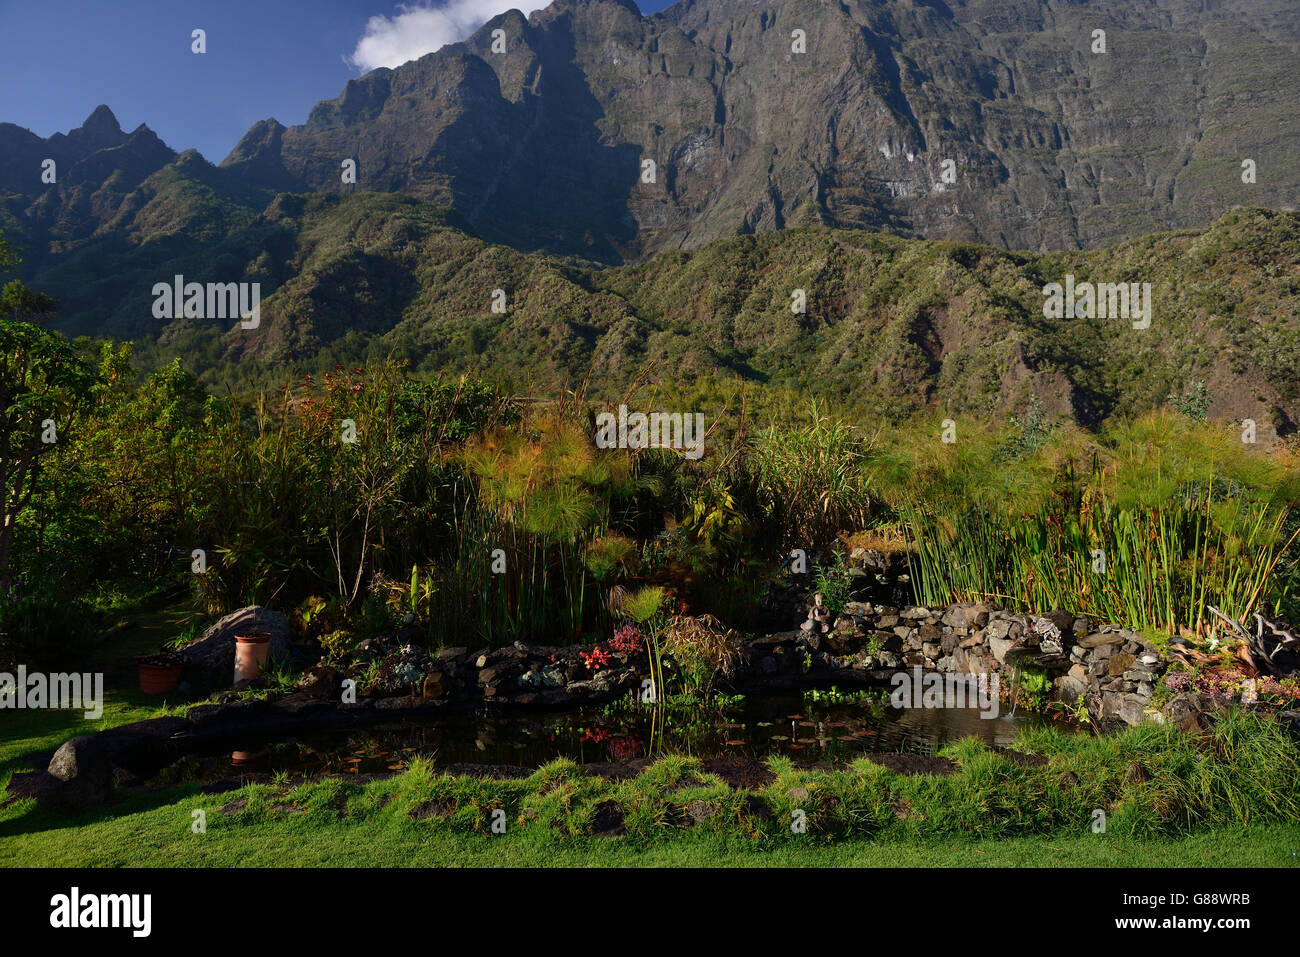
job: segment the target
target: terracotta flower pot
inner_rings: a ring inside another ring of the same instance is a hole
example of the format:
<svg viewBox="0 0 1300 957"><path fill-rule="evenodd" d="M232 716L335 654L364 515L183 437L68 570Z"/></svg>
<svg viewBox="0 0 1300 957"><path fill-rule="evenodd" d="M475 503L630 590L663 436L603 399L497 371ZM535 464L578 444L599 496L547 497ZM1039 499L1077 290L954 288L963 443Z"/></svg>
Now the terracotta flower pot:
<svg viewBox="0 0 1300 957"><path fill-rule="evenodd" d="M184 668L184 664L166 665L161 665L138 663L139 686L141 691L147 694L154 695L166 694L174 691L177 687Z"/></svg>
<svg viewBox="0 0 1300 957"><path fill-rule="evenodd" d="M270 634L262 632L236 636L236 644L234 682L237 683L242 680L257 678L268 660L270 649Z"/></svg>

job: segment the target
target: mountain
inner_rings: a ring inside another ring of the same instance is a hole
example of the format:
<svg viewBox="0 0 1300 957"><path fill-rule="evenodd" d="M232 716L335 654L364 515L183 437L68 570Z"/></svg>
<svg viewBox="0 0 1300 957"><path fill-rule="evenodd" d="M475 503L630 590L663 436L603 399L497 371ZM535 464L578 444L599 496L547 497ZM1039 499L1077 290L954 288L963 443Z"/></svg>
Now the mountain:
<svg viewBox="0 0 1300 957"><path fill-rule="evenodd" d="M94 272L106 251L134 250L150 243L201 242L222 237L251 221L274 196L273 190L245 183L213 166L191 149L178 155L143 124L130 133L123 132L110 108L100 105L77 130L42 138L14 124L0 124L0 227L22 249L26 276L43 276L47 269L73 274L76 282L91 282L111 278ZM53 182L46 182L43 176L51 159Z"/></svg>
<svg viewBox="0 0 1300 957"><path fill-rule="evenodd" d="M191 149L177 154L143 126L125 133L105 106L74 131L46 138L0 123L0 229L24 252L23 279L61 301L58 327L73 335L132 339L150 365L179 356L211 383L280 384L287 372L393 353L426 370L510 376L513 386L543 390L590 372L595 391L616 397L640 376L685 400L758 382L772 395L814 392L897 419L926 409L984 416L1018 414L1034 396L1048 411L1093 424L1203 389L1213 416L1256 419L1263 439L1296 431L1300 411L1300 214L1288 211L1300 178L1294 68L1300 11L1290 0L1169 1L1133 6L1113 0L771 0L688 0L648 18L624 0L560 0L526 19L516 11L495 18L465 42L354 81L297 127L259 121L218 167ZM153 287L179 274L188 281L260 284L261 327L250 331L220 320L155 318ZM1115 319L1045 319L1043 289L1072 275L1081 282L1151 284L1151 328ZM1257 183L1242 183L1241 159L1257 162ZM344 160L356 160L358 183L341 182ZM1106 30L1106 53L1091 53L1093 30ZM806 291L806 312L790 312L793 290ZM806 53L790 52L792 32L805 32ZM56 182L41 181L44 160L55 160ZM507 296L504 315L490 308L496 289ZM953 159L956 182L943 181L943 159ZM643 161L654 160L654 182L642 182ZM491 52L498 29L506 52Z"/></svg>
<svg viewBox="0 0 1300 957"><path fill-rule="evenodd" d="M391 70L380 68L350 83L337 99L319 103L301 127L259 122L221 165L252 182L289 190L398 192L452 206L480 234L495 241L609 262L636 261L665 248L690 248L728 236L805 224L892 230L908 236L985 242L1009 249L1095 248L1158 230L1201 226L1237 205L1287 206L1300 188L1300 113L1293 73L1300 56L1300 7L1291 0L1174 0L1137 4L1124 0L688 0L645 18L629 0L560 0L526 19L515 10L494 18L467 40ZM342 183L341 163L356 160L357 184ZM1257 183L1242 183L1244 159L1256 162ZM656 163L654 183L640 181L644 160ZM804 31L807 52L792 52L794 31ZM1105 52L1093 52L1096 30L1104 30ZM504 52L492 52L495 32L504 31Z"/></svg>
<svg viewBox="0 0 1300 957"><path fill-rule="evenodd" d="M665 251L640 264L600 267L497 245L466 233L464 218L435 204L396 195L367 193L347 196L283 194L259 219L222 242L156 267L159 275L206 282L240 271L264 284L260 328L245 331L229 320L151 320L147 286L100 325L119 336L153 323L141 353L153 366L179 356L212 383L280 385L288 372L392 355L430 373L470 373L508 379L512 388L549 396L563 382L591 378L591 392L614 400L639 378L681 403L759 383L772 395L821 394L838 404L894 419L934 410L983 418L1022 414L1035 399L1047 412L1093 425L1203 391L1211 417L1256 420L1261 442L1296 431L1300 410L1300 213L1251 208L1231 212L1206 229L1154 234L1101 250L1024 254L981 244L918 240L816 226L717 240L692 251ZM1149 327L1135 328L1138 317L1046 318L1044 288L1064 282L1149 284ZM804 290L805 312L792 312L794 290ZM496 290L505 294L505 313L492 311Z"/></svg>

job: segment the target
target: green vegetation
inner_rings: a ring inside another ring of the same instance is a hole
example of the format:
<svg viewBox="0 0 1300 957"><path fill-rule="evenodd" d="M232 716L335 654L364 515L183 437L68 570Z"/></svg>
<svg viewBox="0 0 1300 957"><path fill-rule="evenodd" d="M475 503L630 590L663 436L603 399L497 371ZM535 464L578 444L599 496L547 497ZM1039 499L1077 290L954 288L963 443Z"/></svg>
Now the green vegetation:
<svg viewBox="0 0 1300 957"><path fill-rule="evenodd" d="M844 554L855 542L910 549L917 599L927 605L980 597L1032 610L1062 607L1154 631L1207 633L1209 604L1242 621L1256 608L1294 617L1300 589L1299 474L1293 448L1253 451L1222 426L1162 411L1091 434L1032 415L1001 429L964 428L952 444L926 419L891 429L882 443L880 429L832 418L815 404L804 417L722 435L699 462L662 449L599 450L592 441L595 400L569 392L550 404L524 403L482 383L422 379L392 361L305 377L271 394L212 396L179 363L138 379L125 346L104 348L98 370L81 369L61 440L43 452L10 531L16 543L8 603L0 611L8 661L69 657L91 618L149 595L188 593L209 616L256 602L285 610L330 659L345 661L361 639L401 627L423 629L425 643L604 642L626 622L640 627L657 672L668 647L690 687L707 690L735 653L729 630L746 628L793 542L831 545L829 560L811 570L833 614L842 608L851 587ZM42 401L41 385L26 385L27 402Z"/></svg>
<svg viewBox="0 0 1300 957"><path fill-rule="evenodd" d="M1294 865L1293 849L1300 845L1300 825L1278 825L1207 832L1184 838L1155 839L1081 833L985 840L963 837L905 843L883 843L866 839L827 844L812 841L757 848L711 834L686 832L648 844L600 837L563 839L537 829L517 829L500 836L468 834L396 817L340 821L320 813L290 811L266 801L231 822L220 816L203 837L190 834L191 810L215 810L212 798L192 798L160 807L142 803L120 809L118 816L68 824L53 829L0 838L0 866L153 867L1014 867L1285 867ZM234 802L249 796L247 789L222 796Z"/></svg>
<svg viewBox="0 0 1300 957"><path fill-rule="evenodd" d="M188 788L132 797L116 808L56 820L27 801L0 810L0 859L3 863L341 865L441 863L534 864L573 861L580 851L596 863L719 863L763 860L796 863L971 863L975 848L988 858L978 863L1221 863L1288 864L1295 845L1300 804L1293 786L1300 759L1294 742L1272 719L1230 714L1205 737L1191 737L1166 727L1145 727L1104 739L1075 736L1048 729L1025 733L1016 745L1020 758L967 739L943 750L958 767L952 775L900 775L866 759L832 770L797 769L784 759L769 759L772 781L760 787L731 788L691 758L665 757L631 780L609 781L585 773L568 761L557 761L518 781L448 776L419 760L397 777L362 784L332 779L253 785L214 798ZM207 834L189 832L195 808L207 811ZM504 811L505 836L491 834L493 810ZM1106 812L1105 833L1093 833L1094 810ZM791 827L801 810L807 833ZM1153 859L1133 853L1150 846Z"/></svg>
<svg viewBox="0 0 1300 957"><path fill-rule="evenodd" d="M740 238L623 269L594 272L489 246L459 233L449 218L409 199L361 196L286 198L274 218L247 226L312 236L308 268L264 303L264 330L283 345L301 340L282 323L288 288L309 274L355 278L355 234L431 275L409 290L423 319L369 332L376 344L391 332L422 337L428 315L475 315L467 290L490 274L514 290L511 310L472 350L477 377L421 372L431 354L404 348L345 365L238 391L212 389L217 364L200 369L119 343L73 345L18 314L53 306L23 289L5 289L20 318L1 320L0 382L13 398L0 428L0 446L28 465L4 475L6 522L0 548L0 663L73 661L80 642L122 609L149 598L190 597L208 617L254 602L282 610L329 661L349 665L364 638L397 632L425 646L594 643L592 662L605 661L613 636L632 625L640 637L623 655L648 654L659 695L710 694L792 549L823 550L831 557L809 571L834 615L851 593L845 555L856 546L908 552L916 600L929 605L979 597L1031 611L1061 607L1157 633L1207 636L1217 625L1209 606L1241 622L1257 609L1294 620L1300 612L1300 470L1294 441L1244 445L1234 427L1210 421L1202 381L1163 385L1142 338L1121 325L1051 329L1034 317L1041 280L1059 270L1120 276L1141 263L1169 270L1171 304L1208 277L1239 284L1243 262L1257 284L1237 297L1259 318L1293 302L1285 263L1300 262L1300 226L1294 215L1243 209L1201 233L1171 234L1113 250L1037 259L965 246L811 229ZM1024 325L1018 350L1080 348L1071 376L1093 369L1101 427L1087 432L1033 390L1001 420L988 410L1001 399L970 386L1002 379L921 359L922 377L870 374L844 335L906 356L978 314L992 336L976 351L993 355ZM670 449L597 449L592 418L614 397L634 408L702 410L709 428L704 458L692 460ZM790 269L801 274L836 268L860 298L815 303L808 321L774 327ZM673 317L620 361L602 343L601 323L613 328L633 313ZM529 368L544 354L553 379L583 371L542 400L518 377L505 388L485 376ZM535 339L542 302L588 311L582 336L554 325L546 343ZM1209 320L1194 309L1162 313L1163 350ZM938 274L961 292L964 314L932 293ZM698 349L731 355L741 337L750 351L723 371ZM1144 375L1117 379L1098 355L1145 367ZM846 407L792 395L842 386ZM326 304L304 286L297 307L319 319ZM923 398L938 387L950 412L922 411ZM35 444L47 416L59 425L58 442ZM672 363L674 386L655 384L655 363ZM257 341L231 351L255 369ZM729 346L712 326L728 310ZM327 308L340 324L351 305L331 301ZM435 366L471 368L440 352ZM670 343L690 344L698 364ZM816 357L832 346L841 362Z"/></svg>
<svg viewBox="0 0 1300 957"><path fill-rule="evenodd" d="M1067 428L1040 431L1031 447L1023 444L1024 429L999 432L966 431L948 454L924 448L896 453L899 473L889 478L899 489L897 501L914 546L918 597L929 604L990 597L1023 609L1064 608L1154 631L1204 633L1213 623L1207 604L1243 621L1255 610L1295 615L1298 574L1294 506L1300 499L1300 476L1293 453L1264 456L1245 453L1234 431L1167 412L1112 426L1095 437Z"/></svg>
<svg viewBox="0 0 1300 957"><path fill-rule="evenodd" d="M999 419L1024 414L1034 393L1050 416L1064 415L1092 427L1112 418L1133 418L1173 398L1191 411L1257 419L1262 430L1286 430L1300 419L1300 314L1296 309L1300 246L1300 213L1247 208L1232 211L1204 229L1147 236L1106 249L1031 255L966 243L916 241L860 231L805 227L720 240L689 252L666 252L638 265L608 268L496 246L463 232L457 216L429 203L390 194L284 196L253 221L217 241L191 226L163 241L85 251L29 276L29 282L61 300L60 328L71 334L133 340L144 368L153 372L179 357L215 392L273 389L283 384L286 365L296 374L395 358L423 376L465 374L533 396L553 396L564 383L588 380L591 396L612 402L641 376L663 408L738 409L743 397L749 411L786 415L811 392L856 415L897 422L940 406L949 414ZM217 320L150 320L147 294L153 283L179 273L196 282L244 280L262 283L262 326L246 333ZM1046 320L1041 288L1068 273L1081 282L1151 282L1154 326L1141 333L1119 319ZM798 287L808 292L807 313L790 313L790 293ZM506 314L490 311L494 288L509 294ZM832 496L841 508L861 504Z"/></svg>

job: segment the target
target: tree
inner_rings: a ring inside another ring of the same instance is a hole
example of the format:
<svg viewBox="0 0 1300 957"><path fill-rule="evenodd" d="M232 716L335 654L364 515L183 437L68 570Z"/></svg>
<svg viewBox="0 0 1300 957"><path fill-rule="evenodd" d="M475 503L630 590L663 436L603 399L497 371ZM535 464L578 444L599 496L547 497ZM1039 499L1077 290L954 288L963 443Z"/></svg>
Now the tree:
<svg viewBox="0 0 1300 957"><path fill-rule="evenodd" d="M18 264L19 258L9 245L2 232L0 235L0 271L6 271Z"/></svg>
<svg viewBox="0 0 1300 957"><path fill-rule="evenodd" d="M59 304L50 297L42 293L32 291L18 280L13 280L5 285L0 292L0 317L20 321L34 322L52 317L57 310ZM0 257L5 254L0 249Z"/></svg>
<svg viewBox="0 0 1300 957"><path fill-rule="evenodd" d="M95 375L63 335L27 322L0 318L0 578L7 578L19 515L32 498L43 457L62 441L75 417L89 399ZM12 294L15 301L31 301L31 293L12 282L3 291L4 302ZM0 236L0 257L8 253Z"/></svg>

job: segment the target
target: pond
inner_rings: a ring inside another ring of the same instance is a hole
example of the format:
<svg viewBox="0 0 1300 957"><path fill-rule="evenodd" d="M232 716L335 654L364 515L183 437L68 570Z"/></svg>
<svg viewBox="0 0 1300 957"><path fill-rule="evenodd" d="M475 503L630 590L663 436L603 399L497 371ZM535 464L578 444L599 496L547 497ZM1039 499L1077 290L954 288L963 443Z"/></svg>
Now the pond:
<svg viewBox="0 0 1300 957"><path fill-rule="evenodd" d="M652 709L626 701L600 709L546 714L493 711L393 721L352 729L306 734L277 740L241 742L241 750L188 757L159 772L151 783L165 785L230 778L244 772L338 775L402 771L418 755L437 765L488 765L533 769L563 756L579 763L620 762L666 752L690 754L700 758L788 756L798 763L841 762L866 753L899 752L931 754L949 742L972 736L1001 748L1010 745L1022 728L1054 722L1046 717L1023 712L984 719L976 708L956 707L895 709L880 690L847 693L829 692L741 699L724 708L671 708L656 721Z"/></svg>

